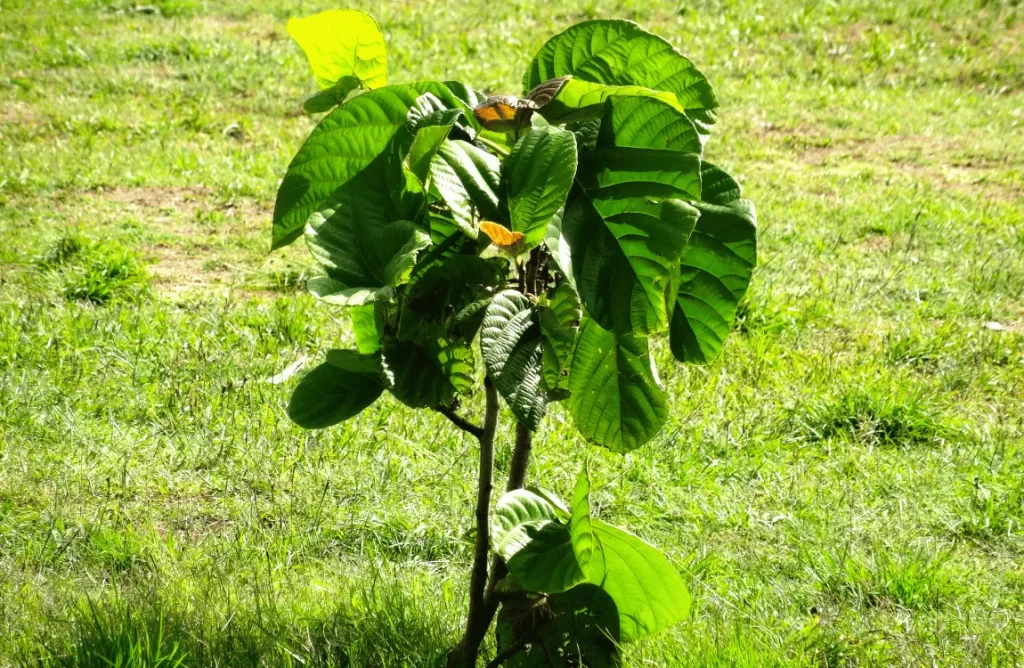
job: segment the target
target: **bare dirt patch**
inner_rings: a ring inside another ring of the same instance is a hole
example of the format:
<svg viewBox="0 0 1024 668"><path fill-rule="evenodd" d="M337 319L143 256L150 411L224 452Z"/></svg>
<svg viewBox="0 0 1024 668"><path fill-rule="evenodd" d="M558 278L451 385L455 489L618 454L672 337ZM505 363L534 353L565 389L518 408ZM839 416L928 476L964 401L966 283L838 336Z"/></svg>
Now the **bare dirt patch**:
<svg viewBox="0 0 1024 668"><path fill-rule="evenodd" d="M197 186L187 187L117 187L86 192L101 203L112 204L139 215L147 221L178 232L183 236L194 237L198 227L197 220L218 212L223 214L229 226L228 231L241 232L258 224L264 224L270 219L271 211L269 206L262 205L248 198L226 200L215 197L209 189Z"/></svg>
<svg viewBox="0 0 1024 668"><path fill-rule="evenodd" d="M248 282L264 258L255 256L243 248L243 240L265 232L271 218L271 207L249 198L226 198L217 195L207 188L198 186L180 187L118 187L79 192L90 201L95 208L117 216L129 216L141 223L147 238L141 245L142 257L151 264L149 270L155 290L173 298L188 293L210 291L220 292Z"/></svg>
<svg viewBox="0 0 1024 668"><path fill-rule="evenodd" d="M880 234L873 234L865 238L858 246L865 251L874 252L883 252L890 251L893 246L893 242L890 236Z"/></svg>
<svg viewBox="0 0 1024 668"><path fill-rule="evenodd" d="M11 125L26 126L33 126L41 124L41 119L32 107L25 103L18 101L12 101L0 106L0 123Z"/></svg>
<svg viewBox="0 0 1024 668"><path fill-rule="evenodd" d="M800 153L800 162L817 167L828 167L860 163L867 166L883 168L907 175L911 178L941 188L951 188L967 194L990 197L1003 200L1015 200L1024 196L1024 185L1007 182L1001 177L1012 164L1010 156L998 157L987 155L973 147L943 138L927 136L880 136L869 138L847 139L832 143L825 141L805 147Z"/></svg>

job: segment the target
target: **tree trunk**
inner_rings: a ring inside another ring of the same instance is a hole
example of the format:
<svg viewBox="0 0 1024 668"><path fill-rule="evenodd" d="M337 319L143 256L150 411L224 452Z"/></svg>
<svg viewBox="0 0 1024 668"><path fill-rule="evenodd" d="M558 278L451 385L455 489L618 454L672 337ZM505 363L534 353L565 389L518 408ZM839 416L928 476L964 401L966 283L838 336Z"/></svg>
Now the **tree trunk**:
<svg viewBox="0 0 1024 668"><path fill-rule="evenodd" d="M485 381L486 399L486 410L483 425L478 437L479 443L479 462L477 500L475 513L476 533L474 556L470 578L469 597L469 608L466 626L462 639L449 653L447 663L450 668L475 668L480 644L490 625L493 613L487 615L485 597L488 582L489 526L490 501L493 483L493 449L499 410L498 392L488 377Z"/></svg>

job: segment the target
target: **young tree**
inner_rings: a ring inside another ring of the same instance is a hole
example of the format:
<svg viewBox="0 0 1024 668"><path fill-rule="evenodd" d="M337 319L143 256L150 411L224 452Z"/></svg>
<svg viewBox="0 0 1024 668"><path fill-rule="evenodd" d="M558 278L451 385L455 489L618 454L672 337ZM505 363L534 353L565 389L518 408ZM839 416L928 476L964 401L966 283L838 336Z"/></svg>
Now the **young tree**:
<svg viewBox="0 0 1024 668"><path fill-rule="evenodd" d="M375 21L360 11L332 11L289 22L289 31L305 52L321 90L304 103L309 112L329 111L293 158L280 187L274 214L273 249L303 237L325 274L309 281L309 290L324 303L349 311L357 349L333 351L297 384L288 413L299 426L319 430L353 417L386 392L411 408L434 409L479 442L479 475L468 615L463 637L448 657L450 666L476 666L481 644L497 613L497 666L617 665L620 643L654 633L686 616L690 602L684 583L664 555L638 537L590 517L588 474L581 473L569 507L541 490L524 490L533 434L553 403L562 402L586 441L625 453L654 439L667 419L668 404L648 347L648 337L667 331L672 353L681 362L704 363L719 353L756 262L756 216L735 180L702 156L717 116L718 100L704 75L668 43L629 21L584 21L547 41L527 69L523 97L486 97L459 81L387 85L385 41ZM516 419L516 440L505 491L491 515L494 442L502 399ZM482 385L486 399L482 420L468 418L460 399Z"/></svg>

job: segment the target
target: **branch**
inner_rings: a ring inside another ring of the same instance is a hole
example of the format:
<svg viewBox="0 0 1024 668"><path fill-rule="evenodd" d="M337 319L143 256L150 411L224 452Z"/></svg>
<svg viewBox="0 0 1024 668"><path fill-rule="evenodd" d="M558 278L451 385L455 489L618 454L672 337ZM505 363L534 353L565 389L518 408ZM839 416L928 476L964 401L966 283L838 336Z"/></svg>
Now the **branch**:
<svg viewBox="0 0 1024 668"><path fill-rule="evenodd" d="M489 539L489 520L490 502L493 483L493 449L500 405L497 390L490 378L485 378L486 406L484 425L480 428L478 437L480 448L477 501L475 510L476 536L469 591L469 610L463 640L448 654L448 665L470 668L476 666L479 646L489 627L494 613L487 604ZM453 415L446 415L454 422Z"/></svg>
<svg viewBox="0 0 1024 668"><path fill-rule="evenodd" d="M479 440L484 436L484 428L473 423L458 414L451 408L439 406L434 410L444 416L457 427L473 436Z"/></svg>

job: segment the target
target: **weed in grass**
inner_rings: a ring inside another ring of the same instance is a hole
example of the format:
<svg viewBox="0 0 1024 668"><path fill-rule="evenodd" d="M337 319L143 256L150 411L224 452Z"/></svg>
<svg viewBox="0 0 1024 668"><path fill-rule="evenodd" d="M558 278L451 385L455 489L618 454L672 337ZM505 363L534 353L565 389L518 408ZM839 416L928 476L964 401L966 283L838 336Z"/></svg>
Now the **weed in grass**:
<svg viewBox="0 0 1024 668"><path fill-rule="evenodd" d="M80 598L71 603L70 635L40 638L22 652L19 662L27 666L62 668L175 668L179 666L315 666L325 668L423 668L442 665L456 630L446 620L457 603L451 588L424 579L421 573L409 572L400 580L394 569L380 567L375 578L355 586L317 580L305 599L283 598L261 576L254 579L246 595L255 599L256 607L239 609L239 600L234 597L199 607L202 593L196 592L190 601L169 600L159 586L149 590L149 596L109 594L98 598Z"/></svg>
<svg viewBox="0 0 1024 668"><path fill-rule="evenodd" d="M81 238L77 236L62 236L52 243L36 260L36 264L45 268L56 268L66 263L80 252L83 248L84 244Z"/></svg>
<svg viewBox="0 0 1024 668"><path fill-rule="evenodd" d="M79 607L75 615L74 632L70 638L65 638L62 650L38 657L39 667L68 668L181 668L188 665L188 655L180 649L177 643L165 639L164 619L160 615L152 620L140 620L139 615L122 605L106 608L87 598Z"/></svg>
<svg viewBox="0 0 1024 668"><path fill-rule="evenodd" d="M812 399L799 419L805 437L811 441L848 440L866 444L907 446L929 443L951 435L953 430L936 408L934 399L920 391L900 385L889 387L870 383L860 385L852 384L846 387L839 396L831 400Z"/></svg>
<svg viewBox="0 0 1024 668"><path fill-rule="evenodd" d="M43 266L60 270L61 292L66 300L103 306L116 297L129 299L138 296L145 288L145 273L132 251L116 243L104 242L84 245L79 241L68 241L66 237L50 248L44 256L48 260Z"/></svg>
<svg viewBox="0 0 1024 668"><path fill-rule="evenodd" d="M980 541L993 538L1024 537L1024 480L1018 479L1008 484L998 479L983 482L978 477L973 481L969 500L964 504L955 534Z"/></svg>
<svg viewBox="0 0 1024 668"><path fill-rule="evenodd" d="M890 548L878 544L866 554L854 552L848 544L839 551L826 551L819 556L807 555L807 560L824 593L836 601L849 600L864 608L887 608L893 605L912 610L920 610L937 607L954 598L961 590L953 571L948 567L949 555L930 553L920 550L895 554Z"/></svg>

